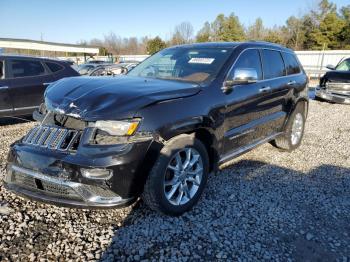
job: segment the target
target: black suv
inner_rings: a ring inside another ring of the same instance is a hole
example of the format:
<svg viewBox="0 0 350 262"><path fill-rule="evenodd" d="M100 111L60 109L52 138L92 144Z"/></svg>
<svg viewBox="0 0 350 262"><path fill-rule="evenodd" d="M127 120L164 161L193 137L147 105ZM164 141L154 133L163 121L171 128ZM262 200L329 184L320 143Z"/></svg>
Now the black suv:
<svg viewBox="0 0 350 262"><path fill-rule="evenodd" d="M111 78L90 77L66 78L50 85L45 94L45 105L40 112L45 115L44 120L24 137L12 145L9 153L5 186L17 193L37 200L74 207L116 207L130 204L140 196L153 209L171 215L179 215L188 210L197 202L205 186L209 172L217 170L220 165L268 141L284 150L292 151L300 145L303 135L308 106L307 78L293 51L277 45L261 42L241 43L205 43L179 46L166 49L152 56L133 69L128 75Z"/></svg>
<svg viewBox="0 0 350 262"><path fill-rule="evenodd" d="M0 58L0 117L31 114L43 101L43 94L48 84L64 77L80 75L66 62L57 60L23 56L12 55L2 55Z"/></svg>

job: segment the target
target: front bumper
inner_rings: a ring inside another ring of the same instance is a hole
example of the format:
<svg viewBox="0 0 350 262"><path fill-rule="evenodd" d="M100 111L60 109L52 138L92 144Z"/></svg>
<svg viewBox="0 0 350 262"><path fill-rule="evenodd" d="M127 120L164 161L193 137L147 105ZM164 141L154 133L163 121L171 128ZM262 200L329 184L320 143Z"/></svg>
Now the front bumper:
<svg viewBox="0 0 350 262"><path fill-rule="evenodd" d="M336 103L346 104L350 104L350 93L348 92L344 92L334 91L334 92L330 90L321 88L320 87L316 87L315 92L315 96L321 99L329 101Z"/></svg>
<svg viewBox="0 0 350 262"><path fill-rule="evenodd" d="M15 193L31 199L58 205L71 207L94 208L123 207L135 201L142 191L148 173L145 167L147 163L150 163L149 151L153 150L156 143L152 139L133 143L99 147L86 145L82 145L76 152L72 153L60 150L54 150L31 144L25 144L20 140L11 146L8 156L7 172L4 183L6 188ZM82 173L82 169L108 169L112 175L105 179L95 179L84 177Z"/></svg>
<svg viewBox="0 0 350 262"><path fill-rule="evenodd" d="M39 201L53 204L71 207L92 208L96 208L121 207L127 205L133 201L134 198L124 199L109 189L92 185L74 182L58 178L51 177L16 165L8 165L4 183L4 184L7 189L25 197Z"/></svg>

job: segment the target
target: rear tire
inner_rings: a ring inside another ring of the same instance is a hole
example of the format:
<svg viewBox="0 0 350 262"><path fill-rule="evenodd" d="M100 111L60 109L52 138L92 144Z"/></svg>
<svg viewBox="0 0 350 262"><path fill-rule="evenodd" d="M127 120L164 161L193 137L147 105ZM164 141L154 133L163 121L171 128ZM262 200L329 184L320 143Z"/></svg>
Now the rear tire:
<svg viewBox="0 0 350 262"><path fill-rule="evenodd" d="M303 103L299 103L294 110L288 120L285 129L284 134L283 134L272 141L273 145L281 150L290 152L298 148L302 141L304 135L305 123L305 107Z"/></svg>
<svg viewBox="0 0 350 262"><path fill-rule="evenodd" d="M168 141L161 151L159 156L150 173L145 184L142 198L147 205L152 209L167 215L178 216L191 209L198 201L206 184L209 170L209 161L208 154L205 147L201 141L190 135L180 135Z"/></svg>

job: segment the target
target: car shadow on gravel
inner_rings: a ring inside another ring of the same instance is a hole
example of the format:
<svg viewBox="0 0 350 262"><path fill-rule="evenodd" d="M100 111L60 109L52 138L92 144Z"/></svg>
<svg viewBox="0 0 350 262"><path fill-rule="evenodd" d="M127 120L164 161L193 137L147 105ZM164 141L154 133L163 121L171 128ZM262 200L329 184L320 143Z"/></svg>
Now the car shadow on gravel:
<svg viewBox="0 0 350 262"><path fill-rule="evenodd" d="M101 261L127 260L132 261L145 259L206 260L210 261L224 259L270 260L291 258L300 261L330 261L346 259L350 253L349 237L350 233L350 168L327 165L322 165L306 173L262 162L249 160L237 160L239 161L210 177L207 186L199 203L190 211L179 217L168 217L149 210L141 201L136 204L128 216L119 227L115 227L113 240L101 257Z"/></svg>

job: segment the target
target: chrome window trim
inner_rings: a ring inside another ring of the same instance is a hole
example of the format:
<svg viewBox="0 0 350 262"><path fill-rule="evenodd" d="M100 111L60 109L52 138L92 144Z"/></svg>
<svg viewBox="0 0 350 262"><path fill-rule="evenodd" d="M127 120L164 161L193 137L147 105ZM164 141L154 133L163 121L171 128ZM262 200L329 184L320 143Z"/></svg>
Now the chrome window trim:
<svg viewBox="0 0 350 262"><path fill-rule="evenodd" d="M289 52L276 49L272 48L258 47L249 47L245 49L239 54L230 68L224 79L224 83L226 81L230 74L233 69L233 68L240 57L246 50L254 49L259 51L265 49L265 50L269 50L287 53L290 54L295 55L293 52ZM273 78L259 80L255 83L262 83L262 82L274 80L288 77L295 76L303 75L303 71L301 67L300 73L296 74L287 75ZM261 55L260 56L260 60L262 67L262 71L263 69L263 67ZM281 57L284 63L283 57L282 54ZM263 78L264 76L264 71L263 73ZM298 60L297 60L298 62L300 61Z"/></svg>

